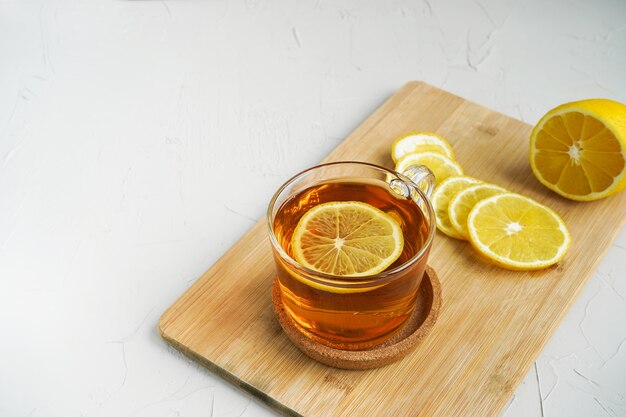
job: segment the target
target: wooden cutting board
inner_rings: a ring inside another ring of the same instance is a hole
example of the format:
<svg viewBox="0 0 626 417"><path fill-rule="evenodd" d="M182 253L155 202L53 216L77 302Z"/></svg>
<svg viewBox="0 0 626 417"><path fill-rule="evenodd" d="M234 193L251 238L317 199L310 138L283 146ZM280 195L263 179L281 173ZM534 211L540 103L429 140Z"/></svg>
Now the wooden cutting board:
<svg viewBox="0 0 626 417"><path fill-rule="evenodd" d="M572 233L572 245L563 262L547 270L536 272L510 272L482 262L468 244L437 233L429 261L438 272L442 284L443 304L439 318L428 338L407 358L386 367L368 371L345 371L318 364L299 352L282 332L272 310L271 288L274 277L274 266L264 220L260 221L166 311L159 322L160 333L168 342L221 376L287 415L322 416L498 416L516 388L594 271L626 220L626 193L592 203L578 203L566 200L547 190L535 180L528 163L528 139L531 126L420 82L411 82L388 100L329 155L324 161L349 160L367 161L391 168L390 147L394 137L415 130L434 131L449 139L466 173L537 199L562 215Z"/></svg>

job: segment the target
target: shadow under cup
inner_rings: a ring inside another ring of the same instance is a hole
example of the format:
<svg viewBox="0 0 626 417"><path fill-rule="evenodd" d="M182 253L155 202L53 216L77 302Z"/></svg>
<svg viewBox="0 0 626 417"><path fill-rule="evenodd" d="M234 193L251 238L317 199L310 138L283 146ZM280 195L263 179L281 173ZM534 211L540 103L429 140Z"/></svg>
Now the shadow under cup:
<svg viewBox="0 0 626 417"><path fill-rule="evenodd" d="M279 188L269 204L267 215L267 223L276 266L277 278L284 309L301 333L321 344L342 350L361 350L380 344L394 335L414 310L435 230L434 211L428 197L434 185L432 174L426 169L427 174L425 192L406 176L372 164L357 162L338 162L313 167L296 175ZM337 276L318 272L301 265L292 258L291 238L300 219L311 207L331 201L361 201L376 207L396 219L401 226L404 239L404 249L398 260L383 272L369 276ZM417 183L423 182L425 177L413 176ZM411 167L417 170L425 167Z"/></svg>

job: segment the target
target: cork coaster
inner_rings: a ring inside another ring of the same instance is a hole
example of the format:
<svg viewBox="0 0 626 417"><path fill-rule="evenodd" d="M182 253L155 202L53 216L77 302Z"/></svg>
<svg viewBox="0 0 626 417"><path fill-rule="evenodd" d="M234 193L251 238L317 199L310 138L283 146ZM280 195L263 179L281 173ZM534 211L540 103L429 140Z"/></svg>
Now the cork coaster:
<svg viewBox="0 0 626 417"><path fill-rule="evenodd" d="M431 267L427 267L420 287L415 310L400 330L393 337L382 344L366 350L352 351L337 349L326 346L311 340L299 332L293 320L288 316L283 307L278 283L275 279L272 291L274 310L281 326L288 337L301 351L313 359L324 364L338 368L357 370L369 369L384 366L401 359L413 351L428 334L432 328L438 316L441 304L441 286L436 273Z"/></svg>

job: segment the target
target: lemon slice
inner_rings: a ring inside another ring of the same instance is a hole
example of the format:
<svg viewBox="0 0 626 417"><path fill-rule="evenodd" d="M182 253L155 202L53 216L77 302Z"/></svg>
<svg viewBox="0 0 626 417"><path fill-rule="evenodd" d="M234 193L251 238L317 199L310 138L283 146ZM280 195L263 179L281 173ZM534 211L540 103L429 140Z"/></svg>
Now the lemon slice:
<svg viewBox="0 0 626 417"><path fill-rule="evenodd" d="M592 99L564 104L550 111L542 117L531 133L530 142L530 161L533 172L539 181L548 188L567 198L582 201L595 200L606 197L626 188L626 105L606 99Z"/></svg>
<svg viewBox="0 0 626 417"><path fill-rule="evenodd" d="M457 193L471 186L482 183L481 181L471 177L462 176L448 178L439 184L436 188L431 199L435 212L437 228L448 236L458 239L463 239L463 236L456 231L451 222L448 212L448 207L451 199L455 197Z"/></svg>
<svg viewBox="0 0 626 417"><path fill-rule="evenodd" d="M469 214L467 226L469 231L470 241L476 250L501 267L514 270L532 270L545 268L561 260L570 246L570 235L562 219L555 212L533 200L517 194L509 193L503 193L483 200L477 203Z"/></svg>
<svg viewBox="0 0 626 417"><path fill-rule="evenodd" d="M399 161L402 157L408 154L413 153L428 151L441 153L453 160L455 159L452 147L451 146L446 139L435 133L429 132L412 132L396 139L392 145L391 154L393 161L395 162Z"/></svg>
<svg viewBox="0 0 626 417"><path fill-rule="evenodd" d="M366 276L380 273L390 266L402 253L404 242L401 226L394 218L382 211L366 203L354 201L331 202L318 205L306 212L295 228L291 243L295 260L305 267L320 272L340 276Z"/></svg>
<svg viewBox="0 0 626 417"><path fill-rule="evenodd" d="M506 192L507 190L494 184L485 183L474 185L462 190L451 199L448 208L448 215L451 223L458 235L467 240L469 239L469 232L467 226L467 219L470 212L474 205L480 201L489 197Z"/></svg>
<svg viewBox="0 0 626 417"><path fill-rule="evenodd" d="M395 167L395 171L400 173L405 172L409 166L416 164L426 165L431 170L435 176L437 183L439 183L450 177L463 175L463 171L460 165L453 160L439 153L431 152L423 152L425 153L411 154L407 154L398 161Z"/></svg>

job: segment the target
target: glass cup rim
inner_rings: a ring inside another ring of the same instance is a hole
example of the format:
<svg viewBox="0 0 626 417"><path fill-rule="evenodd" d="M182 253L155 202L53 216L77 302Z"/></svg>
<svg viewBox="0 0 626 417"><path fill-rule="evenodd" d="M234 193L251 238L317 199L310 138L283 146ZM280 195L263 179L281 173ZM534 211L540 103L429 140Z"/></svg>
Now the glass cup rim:
<svg viewBox="0 0 626 417"><path fill-rule="evenodd" d="M306 278L325 285L339 286L343 284L352 284L349 286L354 288L355 284L364 284L374 280L377 285L392 280L396 274L400 273L422 259L431 246L436 230L434 209L430 200L419 187L408 178L396 172L372 163L357 161L334 161L336 162L323 163L304 170L296 174L286 181L279 187L270 200L266 214L266 223L269 233L269 238L274 249L279 253L280 257L291 265L303 271L307 274ZM395 176L405 182L409 182L425 203L429 213L429 232L425 243L413 257L395 268L373 275L344 277L325 273L308 268L298 262L286 253L275 237L273 225L273 210L280 195L292 184L312 171L331 166L348 164L364 166Z"/></svg>

